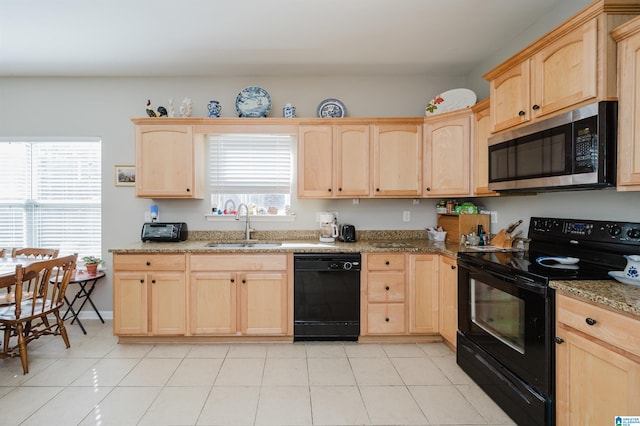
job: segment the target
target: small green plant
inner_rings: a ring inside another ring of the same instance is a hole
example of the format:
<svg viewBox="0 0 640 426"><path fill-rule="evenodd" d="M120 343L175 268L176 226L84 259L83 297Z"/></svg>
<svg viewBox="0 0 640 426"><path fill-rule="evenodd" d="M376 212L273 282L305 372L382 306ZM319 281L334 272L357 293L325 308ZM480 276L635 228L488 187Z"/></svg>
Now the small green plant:
<svg viewBox="0 0 640 426"><path fill-rule="evenodd" d="M82 259L85 264L100 264L104 261L101 258L93 256L86 256L82 257Z"/></svg>

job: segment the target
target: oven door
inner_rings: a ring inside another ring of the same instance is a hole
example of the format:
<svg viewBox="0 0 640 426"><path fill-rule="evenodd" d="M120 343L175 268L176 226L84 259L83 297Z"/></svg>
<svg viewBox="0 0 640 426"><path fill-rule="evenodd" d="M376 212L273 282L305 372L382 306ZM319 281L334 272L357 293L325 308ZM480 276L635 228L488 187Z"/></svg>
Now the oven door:
<svg viewBox="0 0 640 426"><path fill-rule="evenodd" d="M487 352L526 383L545 395L549 395L551 391L552 347L551 343L553 322L552 312L553 307L552 292L546 285L529 282L526 278L506 275L496 271L492 272L459 261L459 331L466 337Z"/></svg>

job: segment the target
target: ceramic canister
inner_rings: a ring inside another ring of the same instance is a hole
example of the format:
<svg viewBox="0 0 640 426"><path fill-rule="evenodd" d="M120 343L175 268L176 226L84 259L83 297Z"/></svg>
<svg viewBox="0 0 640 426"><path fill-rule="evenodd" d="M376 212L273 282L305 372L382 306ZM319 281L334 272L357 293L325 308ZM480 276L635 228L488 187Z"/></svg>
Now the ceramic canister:
<svg viewBox="0 0 640 426"><path fill-rule="evenodd" d="M283 107L283 117L286 118L295 118L296 116L296 107L289 103Z"/></svg>
<svg viewBox="0 0 640 426"><path fill-rule="evenodd" d="M211 100L208 105L208 117L211 118L218 118L220 117L221 107L218 101L214 100Z"/></svg>

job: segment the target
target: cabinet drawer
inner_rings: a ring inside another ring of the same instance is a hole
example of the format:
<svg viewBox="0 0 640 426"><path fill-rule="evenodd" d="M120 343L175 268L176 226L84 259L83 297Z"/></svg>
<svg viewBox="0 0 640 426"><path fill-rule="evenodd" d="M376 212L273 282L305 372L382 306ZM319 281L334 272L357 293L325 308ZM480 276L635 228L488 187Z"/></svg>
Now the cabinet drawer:
<svg viewBox="0 0 640 426"><path fill-rule="evenodd" d="M367 267L369 271L380 270L404 270L404 260L405 258L403 254L369 254L368 256Z"/></svg>
<svg viewBox="0 0 640 426"><path fill-rule="evenodd" d="M636 333L640 326L640 321L582 301L558 294L556 305L557 313L557 322L562 323L621 349L640 356L640 334ZM587 323L588 319L596 321L592 326Z"/></svg>
<svg viewBox="0 0 640 426"><path fill-rule="evenodd" d="M368 302L403 302L405 298L405 277L403 272L377 272L367 274L368 290Z"/></svg>
<svg viewBox="0 0 640 426"><path fill-rule="evenodd" d="M405 334L405 306L401 303L391 303L389 304L368 304L368 315L367 322L368 334Z"/></svg>
<svg viewBox="0 0 640 426"><path fill-rule="evenodd" d="M115 270L120 271L184 271L186 268L186 262L185 255L181 254L114 254L113 259L113 266Z"/></svg>
<svg viewBox="0 0 640 426"><path fill-rule="evenodd" d="M281 254L247 255L239 254L194 254L190 256L190 265L191 271L261 271L265 270L276 271L287 271L287 254Z"/></svg>

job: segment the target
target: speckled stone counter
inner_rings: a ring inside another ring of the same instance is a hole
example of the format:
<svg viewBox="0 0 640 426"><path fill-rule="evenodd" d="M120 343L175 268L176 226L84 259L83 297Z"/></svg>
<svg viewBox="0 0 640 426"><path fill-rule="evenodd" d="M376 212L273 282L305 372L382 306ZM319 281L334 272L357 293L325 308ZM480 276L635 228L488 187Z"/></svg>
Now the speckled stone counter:
<svg viewBox="0 0 640 426"><path fill-rule="evenodd" d="M206 245L211 241L195 240L190 240L175 243L139 242L116 248L112 248L108 251L115 254L136 253L284 253L292 252L301 253L339 253L374 252L425 252L443 254L453 257L457 256L459 245L441 242L432 242L425 239L412 240L363 240L351 243L338 242L332 243L323 243L316 240L259 240L260 243L276 242L282 244L274 247L210 247Z"/></svg>
<svg viewBox="0 0 640 426"><path fill-rule="evenodd" d="M585 299L604 306L630 314L637 316L640 321L640 287L633 286L620 283L614 280L601 280L589 281L591 280L561 281L550 281L550 286L558 291Z"/></svg>

